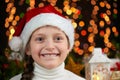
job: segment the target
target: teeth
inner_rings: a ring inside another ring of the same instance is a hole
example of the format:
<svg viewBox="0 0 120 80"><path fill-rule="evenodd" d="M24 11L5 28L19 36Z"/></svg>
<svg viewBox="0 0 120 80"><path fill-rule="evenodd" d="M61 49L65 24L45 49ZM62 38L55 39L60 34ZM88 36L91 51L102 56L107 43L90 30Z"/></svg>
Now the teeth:
<svg viewBox="0 0 120 80"><path fill-rule="evenodd" d="M60 54L41 54L41 56L46 57L55 57L59 55Z"/></svg>

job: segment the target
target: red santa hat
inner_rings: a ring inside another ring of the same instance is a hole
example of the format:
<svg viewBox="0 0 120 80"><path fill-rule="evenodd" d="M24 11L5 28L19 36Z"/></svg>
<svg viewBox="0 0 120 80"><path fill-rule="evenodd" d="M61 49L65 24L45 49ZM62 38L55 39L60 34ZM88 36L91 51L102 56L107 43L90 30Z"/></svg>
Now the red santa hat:
<svg viewBox="0 0 120 80"><path fill-rule="evenodd" d="M74 43L74 29L72 24L70 20L66 18L53 7L54 6L49 5L41 8L35 8L31 10L27 11L27 12L22 19L17 27L17 28L14 35L13 34L13 38L9 41L9 45L11 49L12 50L16 52L18 51L22 51L21 52L24 56L24 51L27 43L33 31L34 31L38 28L46 25L50 25L55 26L62 30L63 31L64 31L67 36L69 40L70 46L70 48L72 48Z"/></svg>

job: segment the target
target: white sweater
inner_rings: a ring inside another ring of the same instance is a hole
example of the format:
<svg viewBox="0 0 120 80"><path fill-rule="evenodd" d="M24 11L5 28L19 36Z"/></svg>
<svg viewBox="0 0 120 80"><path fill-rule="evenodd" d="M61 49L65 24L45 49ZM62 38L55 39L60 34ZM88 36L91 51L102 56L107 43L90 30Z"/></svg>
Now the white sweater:
<svg viewBox="0 0 120 80"><path fill-rule="evenodd" d="M85 80L85 79L79 76L78 76L75 74L65 69L64 68L65 64L64 66L64 63L62 64L58 67L54 69L49 70L42 67L35 63L34 75L35 75L32 80ZM11 80L20 80L21 76L21 74L18 75L10 79Z"/></svg>

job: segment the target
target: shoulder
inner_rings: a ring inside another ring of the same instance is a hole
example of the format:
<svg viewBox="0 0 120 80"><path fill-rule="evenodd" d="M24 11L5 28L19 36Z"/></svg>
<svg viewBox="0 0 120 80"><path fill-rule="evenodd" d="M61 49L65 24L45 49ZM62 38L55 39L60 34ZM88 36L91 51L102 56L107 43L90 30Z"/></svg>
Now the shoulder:
<svg viewBox="0 0 120 80"><path fill-rule="evenodd" d="M10 80L20 80L22 75L22 74L23 73L19 74L11 78Z"/></svg>
<svg viewBox="0 0 120 80"><path fill-rule="evenodd" d="M70 71L66 70L68 75L70 76L68 77L72 80L85 80L85 78L79 76Z"/></svg>

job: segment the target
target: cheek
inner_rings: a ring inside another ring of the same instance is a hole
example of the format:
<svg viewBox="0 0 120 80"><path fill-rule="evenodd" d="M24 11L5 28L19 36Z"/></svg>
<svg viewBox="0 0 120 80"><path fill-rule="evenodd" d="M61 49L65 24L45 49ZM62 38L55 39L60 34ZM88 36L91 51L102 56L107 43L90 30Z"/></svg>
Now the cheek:
<svg viewBox="0 0 120 80"><path fill-rule="evenodd" d="M67 53L70 51L70 49L69 51L70 47L67 41L66 43L65 43L61 45L61 49Z"/></svg>
<svg viewBox="0 0 120 80"><path fill-rule="evenodd" d="M68 46L66 45L67 46L63 45L60 47L59 46L60 52L61 50L62 55L67 56L68 55L70 50Z"/></svg>
<svg viewBox="0 0 120 80"><path fill-rule="evenodd" d="M40 47L38 46L31 46L31 53L34 54L38 54L40 51Z"/></svg>

